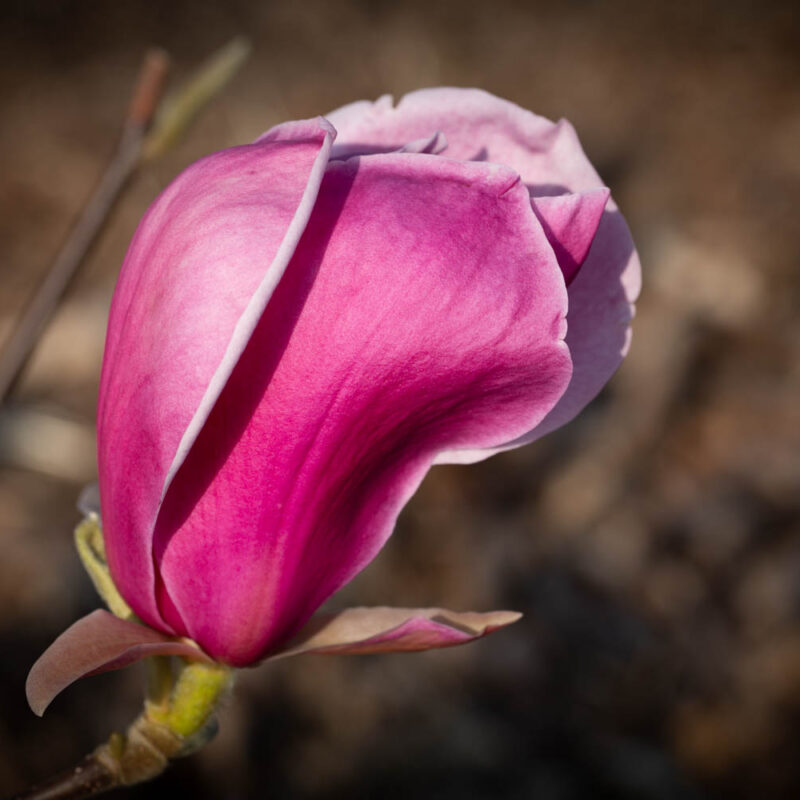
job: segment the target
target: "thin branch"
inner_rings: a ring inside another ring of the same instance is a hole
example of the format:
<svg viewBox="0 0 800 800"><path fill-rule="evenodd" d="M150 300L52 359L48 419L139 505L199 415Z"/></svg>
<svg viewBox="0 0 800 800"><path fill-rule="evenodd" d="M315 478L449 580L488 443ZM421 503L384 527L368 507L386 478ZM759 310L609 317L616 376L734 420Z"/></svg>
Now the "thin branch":
<svg viewBox="0 0 800 800"><path fill-rule="evenodd" d="M16 796L13 800L80 800L120 786L129 786L150 780L161 774L172 760L192 754L212 740L217 731L216 712L223 697L230 691L234 677L232 669L219 663L192 663L182 659L176 676L167 661L162 659L151 666L151 672L158 677L150 686L152 694L145 702L144 709L128 728L125 734L113 733L107 742L81 761L77 767L59 775L44 784Z"/></svg>
<svg viewBox="0 0 800 800"><path fill-rule="evenodd" d="M183 88L165 103L161 102L169 66L165 51L153 49L147 54L129 108L117 154L107 169L76 225L20 319L0 357L0 405L5 400L18 378L46 325L56 309L63 294L102 227L127 180L140 164L150 161L172 147L185 133L198 113L228 84L246 60L250 52L250 44L245 38L237 37L210 57L194 74Z"/></svg>
<svg viewBox="0 0 800 800"><path fill-rule="evenodd" d="M151 129L143 145L142 160L148 163L173 147L184 135L201 111L227 86L249 57L251 46L246 38L240 36L235 38L213 54L197 68L184 85L177 91L166 98L159 109Z"/></svg>
<svg viewBox="0 0 800 800"><path fill-rule="evenodd" d="M81 800L101 793L113 788L118 785L118 780L95 755L88 755L76 767L53 777L46 782L15 796L12 800Z"/></svg>
<svg viewBox="0 0 800 800"><path fill-rule="evenodd" d="M152 50L146 55L126 118L118 151L105 173L74 228L21 317L0 358L0 404L10 392L44 328L57 307L62 296L108 216L117 197L139 162L144 136L161 99L168 69L168 58L162 50Z"/></svg>

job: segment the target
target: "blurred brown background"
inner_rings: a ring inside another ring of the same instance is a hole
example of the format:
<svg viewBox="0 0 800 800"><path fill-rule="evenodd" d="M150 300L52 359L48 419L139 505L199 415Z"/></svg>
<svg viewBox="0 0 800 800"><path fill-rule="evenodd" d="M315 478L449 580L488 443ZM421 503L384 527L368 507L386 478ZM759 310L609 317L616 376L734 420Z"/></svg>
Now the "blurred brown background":
<svg viewBox="0 0 800 800"><path fill-rule="evenodd" d="M249 140L280 120L317 115L352 100L443 84L479 86L552 118L569 117L630 222L646 272L631 356L605 392L577 422L539 443L471 467L436 468L402 516L397 533L377 561L337 598L340 603L431 605L468 609L517 608L527 616L511 629L466 648L414 656L301 659L243 674L214 744L152 785L119 793L120 798L534 798L538 800L585 798L787 798L800 796L800 314L800 225L800 27L794 2L346 2L176 2L4 0L0 24L0 345L114 150L119 127L145 47L161 43L175 58L175 82L236 33L252 37L255 56L179 147L136 176L70 291L0 421L0 792L8 794L71 763L133 717L140 705L142 674L136 667L72 686L39 721L26 708L22 685L29 665L63 628L98 604L71 548L75 496L94 473L94 407L108 301L129 238L149 201L184 165L212 150Z"/></svg>

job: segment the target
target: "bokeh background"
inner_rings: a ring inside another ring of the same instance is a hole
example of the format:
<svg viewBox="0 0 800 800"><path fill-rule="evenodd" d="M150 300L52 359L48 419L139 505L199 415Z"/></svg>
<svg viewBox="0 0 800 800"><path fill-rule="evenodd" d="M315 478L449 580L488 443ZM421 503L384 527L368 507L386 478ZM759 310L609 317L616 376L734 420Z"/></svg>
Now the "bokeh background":
<svg viewBox="0 0 800 800"><path fill-rule="evenodd" d="M800 797L800 225L800 26L795 2L470 2L325 2L4 0L0 17L0 339L1 345L113 152L130 90L146 47L159 43L172 53L176 83L231 37L244 32L256 48L251 61L177 148L135 176L50 326L12 399L0 411L0 794L11 793L73 762L134 716L140 705L143 675L138 667L84 681L65 692L40 721L26 708L22 685L29 665L61 630L98 603L71 547L75 495L94 475L94 408L108 302L133 227L153 197L182 167L210 151L252 139L275 122L321 114L348 101L443 84L483 87L551 118L569 117L632 227L646 275L631 355L610 385L577 422L536 444L471 467L436 467L401 517L397 532L378 559L335 600L340 604L440 605L465 609L517 608L527 615L513 628L466 648L412 656L310 658L246 672L223 714L221 734L202 756L185 759L155 784L118 793L120 798L536 798L724 798L734 800Z"/></svg>

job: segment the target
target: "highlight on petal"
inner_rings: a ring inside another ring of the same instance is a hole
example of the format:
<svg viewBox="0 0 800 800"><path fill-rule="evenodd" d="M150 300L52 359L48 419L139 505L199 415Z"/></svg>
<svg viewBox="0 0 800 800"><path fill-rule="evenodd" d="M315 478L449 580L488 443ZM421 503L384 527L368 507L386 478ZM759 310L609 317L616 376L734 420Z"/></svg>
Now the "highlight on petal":
<svg viewBox="0 0 800 800"><path fill-rule="evenodd" d="M98 457L104 528L107 533L109 565L119 590L137 614L149 624L170 632L156 601L156 577L153 570L152 533L162 496L196 438L293 254L313 208L335 133L327 121L320 118L278 125L253 145L232 148L212 155L190 166L159 196L141 222L122 268L111 309L98 404Z"/></svg>
<svg viewBox="0 0 800 800"><path fill-rule="evenodd" d="M496 611L484 613L455 612L439 608L356 607L329 614L316 614L290 642L270 656L268 660L304 654L368 654L392 652L409 652L448 647L470 642L487 635L520 619L522 614L511 611Z"/></svg>
<svg viewBox="0 0 800 800"><path fill-rule="evenodd" d="M587 256L594 239L610 194L607 187L586 192L550 196L534 197L531 200L533 210L542 225L562 270L567 286L571 283Z"/></svg>
<svg viewBox="0 0 800 800"><path fill-rule="evenodd" d="M504 164L517 171L537 202L541 196L588 192L605 186L583 151L574 129L565 119L556 123L481 90L443 87L416 91L404 96L395 107L388 94L373 103L362 101L348 105L325 115L337 129L337 146L387 151L439 129L448 140L447 157ZM609 198L588 253L578 273L570 282L567 343L573 360L573 379L560 401L539 425L501 447L455 450L440 454L437 463L472 463L499 451L530 442L568 422L595 397L619 366L629 347L633 304L640 289L640 264L629 230L613 200Z"/></svg>
<svg viewBox="0 0 800 800"><path fill-rule="evenodd" d="M562 274L517 174L507 168L420 154L394 153L331 162L303 239L230 379L165 497L154 535L154 557L164 584L158 600L174 631L197 641L212 657L237 667L254 662L293 636L323 601L371 561L390 535L397 516L441 450L499 445L534 427L557 402L570 378L570 357L563 343L567 296Z"/></svg>
<svg viewBox="0 0 800 800"><path fill-rule="evenodd" d="M98 609L76 622L59 636L31 667L26 683L26 693L30 708L40 717L50 703L64 688L80 678L121 668L144 658L157 655L174 655L192 660L211 661L200 649L188 643L175 640L142 625L117 618L105 610Z"/></svg>

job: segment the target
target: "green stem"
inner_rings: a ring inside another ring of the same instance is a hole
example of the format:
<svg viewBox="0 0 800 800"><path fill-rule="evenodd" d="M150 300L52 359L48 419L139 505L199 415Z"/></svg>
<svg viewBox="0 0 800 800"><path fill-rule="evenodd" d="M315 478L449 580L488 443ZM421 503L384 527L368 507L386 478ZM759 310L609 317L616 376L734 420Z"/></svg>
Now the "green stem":
<svg viewBox="0 0 800 800"><path fill-rule="evenodd" d="M215 712L222 697L232 682L232 670L224 665L184 661L176 680L173 681L171 666L165 657L150 666L150 685L144 711L128 729L125 735L114 734L107 743L96 750L94 756L116 777L116 785L130 785L151 779L165 770L170 760L193 752L209 742L216 731Z"/></svg>
<svg viewBox="0 0 800 800"><path fill-rule="evenodd" d="M173 688L169 702L165 707L150 706L147 711L151 719L165 726L184 739L199 733L206 725L216 709L222 696L232 682L232 672L230 668L220 664L211 664L200 662L187 662L183 667Z"/></svg>

